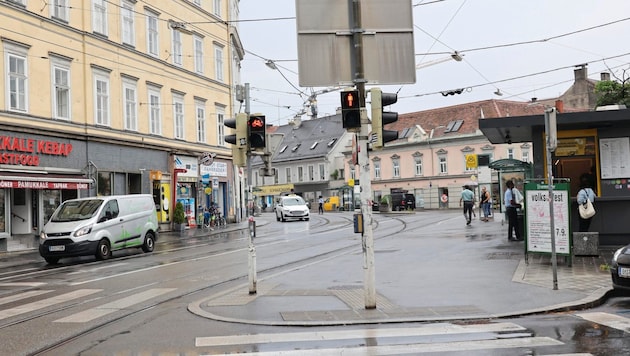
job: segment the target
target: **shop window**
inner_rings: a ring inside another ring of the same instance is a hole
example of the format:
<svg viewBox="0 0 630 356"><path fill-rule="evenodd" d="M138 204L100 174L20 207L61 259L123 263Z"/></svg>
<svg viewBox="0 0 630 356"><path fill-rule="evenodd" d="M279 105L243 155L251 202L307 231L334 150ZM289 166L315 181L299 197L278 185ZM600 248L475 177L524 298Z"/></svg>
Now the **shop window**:
<svg viewBox="0 0 630 356"><path fill-rule="evenodd" d="M107 196L112 194L113 188L112 189L113 183L113 178L111 172L98 172L97 190L97 194L101 196Z"/></svg>

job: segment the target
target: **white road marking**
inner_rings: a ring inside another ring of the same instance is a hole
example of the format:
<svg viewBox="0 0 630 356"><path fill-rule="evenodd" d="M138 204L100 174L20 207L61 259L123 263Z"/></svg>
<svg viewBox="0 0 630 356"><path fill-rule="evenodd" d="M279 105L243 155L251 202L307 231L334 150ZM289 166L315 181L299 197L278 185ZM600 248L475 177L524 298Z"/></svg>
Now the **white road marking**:
<svg viewBox="0 0 630 356"><path fill-rule="evenodd" d="M333 355L353 356L378 355L393 355L447 352L499 349L525 348L562 345L563 343L548 337L534 337L530 338L501 339L493 340L469 341L444 342L440 343L409 344L343 348L317 349L305 350L272 351L266 352L253 352L248 354L260 356L310 356Z"/></svg>
<svg viewBox="0 0 630 356"><path fill-rule="evenodd" d="M111 264L103 265L99 267L91 268L81 269L77 271L67 273L67 275L72 275L79 274L96 272L104 269L108 269L113 267L117 267L127 265L129 264L125 262L121 262L119 263L115 263Z"/></svg>
<svg viewBox="0 0 630 356"><path fill-rule="evenodd" d="M29 291L10 296L0 298L0 305L9 303L20 300L47 293L52 292L52 290L37 290L33 291Z"/></svg>
<svg viewBox="0 0 630 356"><path fill-rule="evenodd" d="M132 306L139 303L161 295L176 290L175 288L155 288L157 289L152 289L142 292L96 307L53 321L62 323L60 322L76 323L87 322Z"/></svg>
<svg viewBox="0 0 630 356"><path fill-rule="evenodd" d="M84 297L102 291L102 289L82 289L56 296L42 300L29 303L13 308L0 311L0 320L41 309L57 304L63 303L75 299Z"/></svg>
<svg viewBox="0 0 630 356"><path fill-rule="evenodd" d="M608 313L598 312L594 312L592 313L583 313L577 314L580 318L620 330L630 333L630 319L625 317L620 316Z"/></svg>
<svg viewBox="0 0 630 356"><path fill-rule="evenodd" d="M48 283L40 282L9 282L7 283L0 283L0 287L39 287Z"/></svg>
<svg viewBox="0 0 630 356"><path fill-rule="evenodd" d="M210 337L196 337L196 347L209 346L220 346L244 344L255 344L281 342L310 341L323 341L338 340L358 338L362 339L367 338L387 337L420 336L454 334L476 333L489 332L506 332L523 331L527 329L512 323L499 323L468 325L457 325L445 323L441 323L413 328L394 328L372 329L341 330L333 331L292 333L237 335Z"/></svg>

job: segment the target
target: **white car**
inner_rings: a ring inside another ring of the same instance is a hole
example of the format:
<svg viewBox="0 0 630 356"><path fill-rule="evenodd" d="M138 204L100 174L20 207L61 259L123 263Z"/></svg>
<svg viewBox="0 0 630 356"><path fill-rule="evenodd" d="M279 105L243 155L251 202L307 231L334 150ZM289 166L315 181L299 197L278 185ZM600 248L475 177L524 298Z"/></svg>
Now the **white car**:
<svg viewBox="0 0 630 356"><path fill-rule="evenodd" d="M307 221L310 219L310 211L303 198L297 195L282 196L275 207L276 220L284 222L288 219L297 219Z"/></svg>

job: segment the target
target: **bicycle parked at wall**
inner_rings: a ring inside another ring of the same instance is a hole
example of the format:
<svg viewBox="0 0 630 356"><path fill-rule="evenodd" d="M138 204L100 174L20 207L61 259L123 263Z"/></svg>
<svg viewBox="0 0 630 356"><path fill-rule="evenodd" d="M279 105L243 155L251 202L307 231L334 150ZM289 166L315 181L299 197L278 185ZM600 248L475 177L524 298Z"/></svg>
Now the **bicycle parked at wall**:
<svg viewBox="0 0 630 356"><path fill-rule="evenodd" d="M226 218L222 216L220 209L217 207L209 207L211 208L206 208L204 212L203 225L204 228L214 229L214 227L223 227L227 226L227 222Z"/></svg>

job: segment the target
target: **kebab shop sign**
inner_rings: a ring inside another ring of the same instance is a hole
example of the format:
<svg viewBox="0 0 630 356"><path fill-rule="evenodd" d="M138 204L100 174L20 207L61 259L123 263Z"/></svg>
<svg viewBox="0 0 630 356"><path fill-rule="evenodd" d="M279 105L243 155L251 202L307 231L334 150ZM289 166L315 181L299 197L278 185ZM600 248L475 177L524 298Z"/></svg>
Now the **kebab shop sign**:
<svg viewBox="0 0 630 356"><path fill-rule="evenodd" d="M68 143L64 143L46 140L39 140L27 138L21 138L9 136L0 136L0 164L32 166L38 166L40 163L40 155L61 156L67 157L72 151L72 144Z"/></svg>

